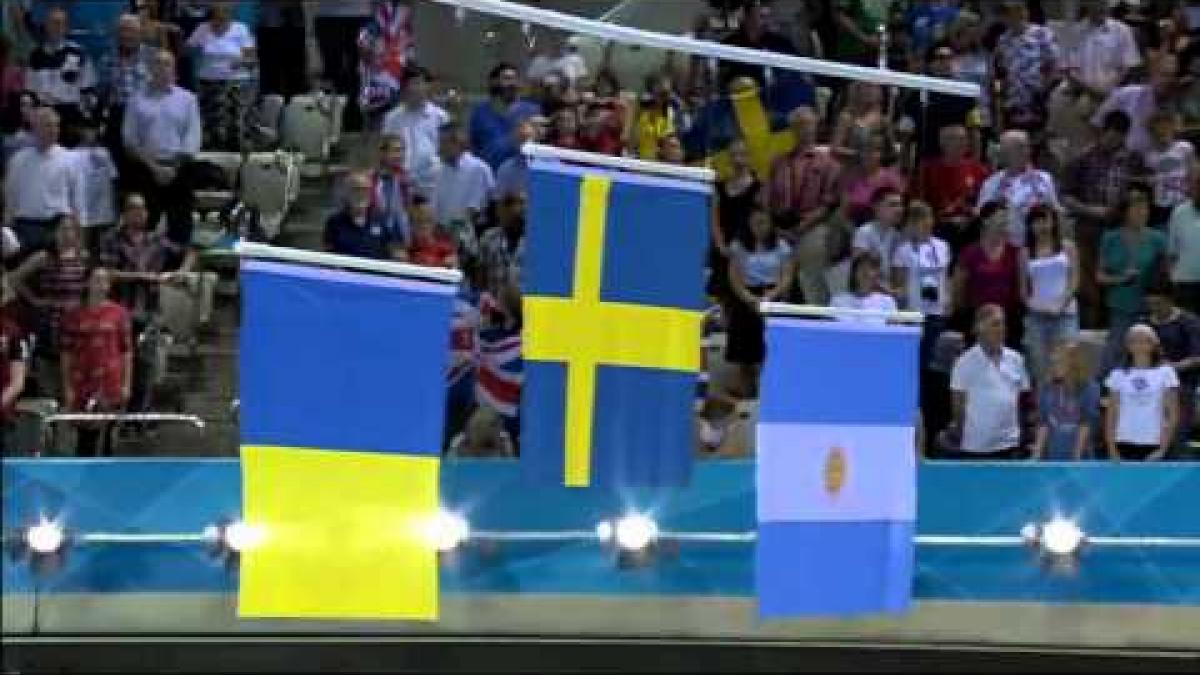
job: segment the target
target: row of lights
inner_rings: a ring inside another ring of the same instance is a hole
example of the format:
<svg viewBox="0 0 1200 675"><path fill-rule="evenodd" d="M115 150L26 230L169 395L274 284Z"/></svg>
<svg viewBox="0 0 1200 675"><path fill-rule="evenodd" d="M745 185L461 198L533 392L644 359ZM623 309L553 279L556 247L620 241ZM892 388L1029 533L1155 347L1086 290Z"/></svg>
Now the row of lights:
<svg viewBox="0 0 1200 675"><path fill-rule="evenodd" d="M1043 523L1025 525L1020 534L1026 545L1039 551L1042 556L1053 561L1067 562L1076 557L1087 541L1087 536L1075 521L1061 517L1055 517ZM617 519L602 521L595 529L596 538L605 546L614 546L623 554L644 554L653 550L660 538L660 528L654 518L642 513L631 513ZM266 536L265 528L241 521L224 521L206 528L203 538L225 554L237 555L261 545ZM463 514L441 509L427 524L424 535L430 546L441 553L450 553L460 549L472 539L471 525ZM25 549L37 556L55 556L62 552L68 541L68 535L60 522L45 518L25 529L21 540Z"/></svg>

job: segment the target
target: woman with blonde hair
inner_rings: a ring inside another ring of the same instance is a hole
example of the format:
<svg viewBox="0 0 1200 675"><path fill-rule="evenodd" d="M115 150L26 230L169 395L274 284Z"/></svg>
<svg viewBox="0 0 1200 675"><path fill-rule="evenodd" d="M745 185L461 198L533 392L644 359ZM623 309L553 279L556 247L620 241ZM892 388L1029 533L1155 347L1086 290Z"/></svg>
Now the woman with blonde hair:
<svg viewBox="0 0 1200 675"><path fill-rule="evenodd" d="M1080 344L1072 339L1063 339L1056 344L1049 357L1049 369L1038 395L1038 410L1039 422L1030 457L1034 460L1064 461L1090 459L1095 442L1095 432L1099 423L1101 391L1099 385L1088 377L1088 369Z"/></svg>

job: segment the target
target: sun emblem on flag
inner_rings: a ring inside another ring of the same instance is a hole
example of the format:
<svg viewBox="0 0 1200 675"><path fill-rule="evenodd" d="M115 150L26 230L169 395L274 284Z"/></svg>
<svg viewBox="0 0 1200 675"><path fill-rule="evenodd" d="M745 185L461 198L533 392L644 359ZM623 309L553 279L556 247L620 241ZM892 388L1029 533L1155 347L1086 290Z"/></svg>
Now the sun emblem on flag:
<svg viewBox="0 0 1200 675"><path fill-rule="evenodd" d="M827 456L824 469L824 479L826 492L832 497L836 497L845 486L848 468L845 450L841 447L833 446Z"/></svg>

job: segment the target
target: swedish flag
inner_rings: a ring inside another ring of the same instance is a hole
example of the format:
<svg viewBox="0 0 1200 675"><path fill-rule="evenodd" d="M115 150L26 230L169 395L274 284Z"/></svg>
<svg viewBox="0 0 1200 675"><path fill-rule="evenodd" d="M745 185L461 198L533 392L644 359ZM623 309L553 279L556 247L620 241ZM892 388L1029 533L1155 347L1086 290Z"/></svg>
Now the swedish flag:
<svg viewBox="0 0 1200 675"><path fill-rule="evenodd" d="M763 91L747 78L733 81L729 94L717 99L700 110L694 123L682 138L689 160L708 164L723 178L729 175L731 166L728 150L730 143L739 139L745 142L753 168L761 180L767 180L774 159L794 149L794 137L788 126L789 114L799 106L815 104L813 88L796 73L779 73L776 82Z"/></svg>
<svg viewBox="0 0 1200 675"><path fill-rule="evenodd" d="M684 484L688 480L694 443L693 401L699 367L703 301L703 269L710 212L711 185L593 169L537 160L531 169L529 230L524 285L524 355L526 362L522 420L522 456L533 477L571 487Z"/></svg>
<svg viewBox="0 0 1200 675"><path fill-rule="evenodd" d="M242 554L238 615L248 617L435 620L438 609L438 567L428 528L438 509L440 454L444 413L444 383L454 286L444 283L249 259L241 265L245 315L240 348L241 425L244 521L262 534L262 541Z"/></svg>

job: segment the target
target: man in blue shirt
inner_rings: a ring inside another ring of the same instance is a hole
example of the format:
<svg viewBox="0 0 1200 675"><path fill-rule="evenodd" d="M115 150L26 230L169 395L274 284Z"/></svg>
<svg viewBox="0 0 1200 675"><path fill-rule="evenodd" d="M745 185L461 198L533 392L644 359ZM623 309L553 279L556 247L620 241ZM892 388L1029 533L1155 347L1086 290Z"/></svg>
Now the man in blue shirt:
<svg viewBox="0 0 1200 675"><path fill-rule="evenodd" d="M493 170L498 169L503 162L518 153L519 149L515 143L514 128L522 121L542 114L539 104L519 99L520 79L517 68L509 63L500 63L489 74L489 100L475 107L470 118L470 140L473 153L488 163Z"/></svg>
<svg viewBox="0 0 1200 675"><path fill-rule="evenodd" d="M402 243L377 215L372 213L371 204L374 186L369 174L359 172L350 175L347 180L347 192L346 201L341 210L329 217L326 223L323 238L325 250L331 253L382 260L405 260L405 255Z"/></svg>

